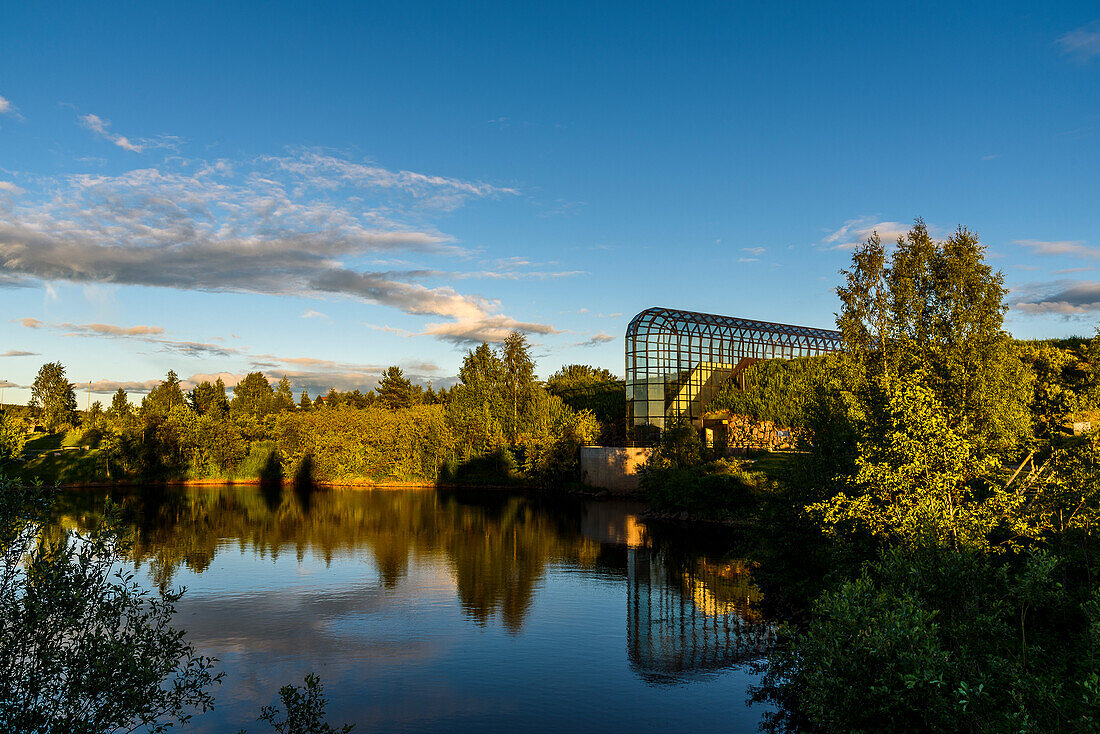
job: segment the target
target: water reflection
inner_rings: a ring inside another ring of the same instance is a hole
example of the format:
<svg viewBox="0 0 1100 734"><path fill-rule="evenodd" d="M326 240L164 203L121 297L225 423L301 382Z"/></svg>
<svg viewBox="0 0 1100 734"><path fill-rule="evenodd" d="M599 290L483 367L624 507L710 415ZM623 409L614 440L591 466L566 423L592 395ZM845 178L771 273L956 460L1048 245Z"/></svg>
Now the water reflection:
<svg viewBox="0 0 1100 734"><path fill-rule="evenodd" d="M191 601L190 633L212 637L247 616L249 629L234 633L234 647L301 652L340 648L339 625L367 623L398 603L391 597L417 593L428 574L436 585L450 586L468 622L483 629L498 622L510 635L522 635L547 577L554 570L578 571L617 586L626 600L626 652L631 671L649 686L703 679L763 655L771 642L770 626L756 612L760 592L752 585L750 561L722 559L721 552L653 530L638 520L638 506L621 502L588 503L572 499L514 495L500 492L319 490L297 480L285 486L274 481L257 488L186 489L159 487L114 490L110 493L136 536L131 560L162 587L170 587L181 569L203 575L221 553L249 551L271 561L292 553L300 566L307 554L322 558L326 567L336 559L369 557L378 576L374 583L362 579L338 589L290 597L208 598ZM63 496L61 523L85 528L99 520L103 493L73 492ZM400 644L375 645L369 653L392 661L418 655L424 639ZM413 568L418 569L416 583L407 582ZM400 639L400 633L389 631L386 640Z"/></svg>

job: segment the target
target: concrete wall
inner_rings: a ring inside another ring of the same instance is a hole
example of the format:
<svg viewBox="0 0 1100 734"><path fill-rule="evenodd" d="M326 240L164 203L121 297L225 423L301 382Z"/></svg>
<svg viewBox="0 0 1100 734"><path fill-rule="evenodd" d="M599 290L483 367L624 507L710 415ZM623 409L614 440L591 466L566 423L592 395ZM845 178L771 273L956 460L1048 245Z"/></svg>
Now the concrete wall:
<svg viewBox="0 0 1100 734"><path fill-rule="evenodd" d="M641 448L583 446L580 450L580 462L583 482L589 486L603 488L618 492L633 491L638 488L637 470L648 459L650 448Z"/></svg>

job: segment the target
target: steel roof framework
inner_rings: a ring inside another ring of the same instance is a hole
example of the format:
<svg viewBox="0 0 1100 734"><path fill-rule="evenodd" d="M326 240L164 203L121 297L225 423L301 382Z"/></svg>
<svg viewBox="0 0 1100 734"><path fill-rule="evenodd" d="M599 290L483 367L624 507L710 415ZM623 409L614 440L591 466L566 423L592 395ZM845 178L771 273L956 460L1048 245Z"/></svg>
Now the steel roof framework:
<svg viewBox="0 0 1100 734"><path fill-rule="evenodd" d="M628 325L625 342L627 427L628 438L645 440L654 428L663 429L667 420L680 416L693 420L701 418L706 404L725 380L757 360L809 356L835 351L840 348L840 334L836 331L663 308L650 308L636 315Z"/></svg>

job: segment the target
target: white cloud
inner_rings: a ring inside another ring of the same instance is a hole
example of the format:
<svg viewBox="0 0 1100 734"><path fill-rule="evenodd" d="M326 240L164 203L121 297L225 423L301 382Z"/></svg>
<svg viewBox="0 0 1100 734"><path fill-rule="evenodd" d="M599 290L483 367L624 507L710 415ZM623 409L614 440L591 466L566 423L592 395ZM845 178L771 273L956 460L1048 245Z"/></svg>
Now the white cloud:
<svg viewBox="0 0 1100 734"><path fill-rule="evenodd" d="M327 315L321 312L311 309L307 309L301 314L300 318L306 319L319 318L323 318L328 319Z"/></svg>
<svg viewBox="0 0 1100 734"><path fill-rule="evenodd" d="M738 262L742 263L757 262L759 261L759 258L752 258L740 257L742 258L738 258Z"/></svg>
<svg viewBox="0 0 1100 734"><path fill-rule="evenodd" d="M496 343L502 342L512 330L538 334L556 334L563 333L548 325L522 322L498 314L485 316L475 319L463 319L454 323L434 324L427 324L423 334L434 336L458 344L470 344L483 342Z"/></svg>
<svg viewBox="0 0 1100 734"><path fill-rule="evenodd" d="M745 252L758 256L766 252L766 247L759 246L755 247L740 248Z"/></svg>
<svg viewBox="0 0 1100 734"><path fill-rule="evenodd" d="M0 191L5 191L11 194L17 195L25 193L23 189L11 182L5 181L0 181Z"/></svg>
<svg viewBox="0 0 1100 734"><path fill-rule="evenodd" d="M79 117L81 125L118 147L131 152L141 153L147 149L160 148L176 148L181 140L174 136L161 136L157 138L144 138L132 140L126 136L112 132L110 128L110 122L94 114L89 113Z"/></svg>
<svg viewBox="0 0 1100 734"><path fill-rule="evenodd" d="M419 204L447 210L454 209L469 199L518 194L516 189L460 179L401 170L393 171L371 163L362 163L331 155L317 149L293 149L287 156L267 156L262 159L281 171L290 174L299 182L323 190L334 190L342 187L395 190L412 197Z"/></svg>
<svg viewBox="0 0 1100 734"><path fill-rule="evenodd" d="M40 353L20 350L9 350L0 354L0 357L12 357L35 356Z"/></svg>
<svg viewBox="0 0 1100 734"><path fill-rule="evenodd" d="M1086 63L1095 57L1100 56L1100 20L1096 20L1069 32L1057 39L1057 43L1064 53L1080 63Z"/></svg>
<svg viewBox="0 0 1100 734"><path fill-rule="evenodd" d="M22 118L17 109L10 101L2 96L0 96L0 115L4 115L12 117L21 121Z"/></svg>
<svg viewBox="0 0 1100 734"><path fill-rule="evenodd" d="M1100 248L1091 247L1086 245L1081 241L1046 241L1030 240L1017 240L1013 243L1028 248L1036 255L1051 256L1057 256L1064 255L1089 258L1100 258Z"/></svg>
<svg viewBox="0 0 1100 734"><path fill-rule="evenodd" d="M80 117L81 123L87 128L120 148L133 152L142 152L144 148L141 144L133 143L125 136L113 133L108 130L110 123L95 115L90 113Z"/></svg>
<svg viewBox="0 0 1100 734"><path fill-rule="evenodd" d="M358 196L341 201L326 188L325 180L391 188L397 194L419 200L435 197L453 201L476 196L490 196L512 190L403 171L393 172L304 151L298 166L292 156L245 162L137 169L119 175L77 174L49 181L50 197L0 209L0 286L22 285L28 280L102 283L166 287L190 290L312 296L340 295L396 308L406 313L451 319L453 324L430 324L427 332L452 341L463 334L495 334L499 324L508 322L535 333L557 333L544 324L523 324L500 313L500 302L477 295L462 294L449 285L431 287L419 281L442 278L461 279L464 275L435 270L376 271L357 265L356 260L407 253L443 256L466 254L450 237L424 227L414 228L392 221L397 208L391 200L371 211ZM522 272L528 264L510 263L499 271L520 277L563 277L574 272ZM289 170L291 181L277 180Z"/></svg>
<svg viewBox="0 0 1100 734"><path fill-rule="evenodd" d="M885 243L895 241L906 234L911 226L895 221L877 221L872 217L861 217L848 220L841 227L823 238L822 242L831 249L848 249L860 246L870 237L873 232L877 232L881 240Z"/></svg>

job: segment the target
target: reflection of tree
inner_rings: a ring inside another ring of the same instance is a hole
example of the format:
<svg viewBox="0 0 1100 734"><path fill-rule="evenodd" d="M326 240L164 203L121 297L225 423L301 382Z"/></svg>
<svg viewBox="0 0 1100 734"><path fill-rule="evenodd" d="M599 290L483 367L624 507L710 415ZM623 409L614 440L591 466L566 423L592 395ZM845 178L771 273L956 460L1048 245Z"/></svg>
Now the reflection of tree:
<svg viewBox="0 0 1100 734"><path fill-rule="evenodd" d="M328 560L369 548L384 587L394 588L407 573L412 554L443 555L454 569L460 603L471 618L483 624L498 614L508 630L519 630L547 563L560 558L589 565L598 557L598 546L563 527L562 514L542 511L536 499L498 494L491 502L464 505L456 495L422 491L318 491L305 497L298 491L263 492L250 488L190 489L150 487L114 493L113 499L120 504L135 535L132 561L150 566L152 577L161 587L168 587L180 565L199 573L209 567L220 544L230 541L272 557L292 549L300 559L307 549ZM62 524L80 526L94 524L103 505L103 495L92 493L65 494Z"/></svg>
<svg viewBox="0 0 1100 734"><path fill-rule="evenodd" d="M201 489L150 487L113 493L134 533L133 562L148 565L154 581L166 588L181 565L199 574L209 567L219 549L231 544L271 557L290 552L300 559L308 552L326 559L360 556L365 548L371 554L382 585L388 589L398 587L416 556L441 558L453 571L459 602L469 618L484 626L496 617L510 631L520 630L549 563L561 563L628 580L628 647L632 663L648 678L681 677L688 671L726 667L756 656L767 645L770 633L755 611L760 594L751 582L749 565L730 562L715 564L695 553L673 551L684 546L685 538L659 551L638 546L650 533L610 504L586 508L583 503L495 492L375 491L280 491L277 496L248 487ZM62 525L86 528L98 523L103 506L103 493L62 494Z"/></svg>

